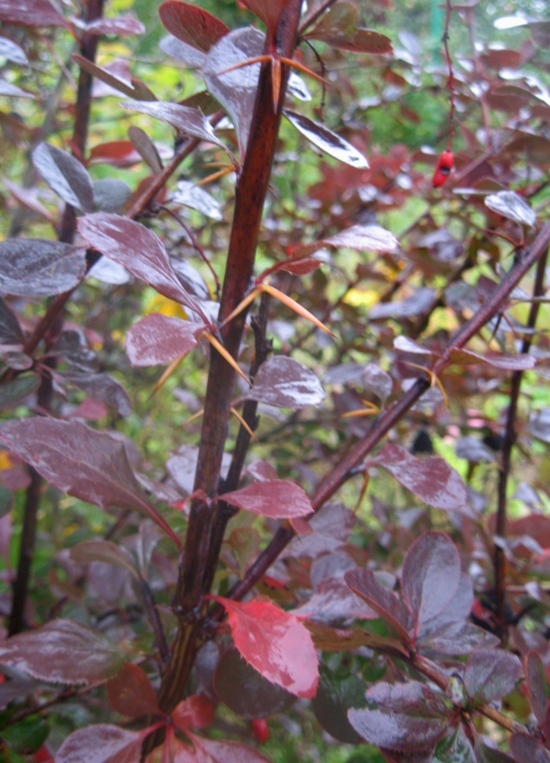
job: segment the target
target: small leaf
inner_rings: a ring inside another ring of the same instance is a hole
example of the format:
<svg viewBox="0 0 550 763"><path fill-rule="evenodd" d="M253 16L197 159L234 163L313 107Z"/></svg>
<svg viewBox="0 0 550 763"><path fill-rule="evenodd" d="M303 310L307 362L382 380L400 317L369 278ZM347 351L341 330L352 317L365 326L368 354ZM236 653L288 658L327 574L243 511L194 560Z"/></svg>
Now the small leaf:
<svg viewBox="0 0 550 763"><path fill-rule="evenodd" d="M522 732L513 734L510 740L510 750L516 763L550 763L550 751L543 746L542 742L531 735Z"/></svg>
<svg viewBox="0 0 550 763"><path fill-rule="evenodd" d="M34 150L32 154L32 162L45 182L68 204L84 212L92 212L93 204L93 186L90 176L85 168L75 157L60 149L45 143L40 143Z"/></svg>
<svg viewBox="0 0 550 763"><path fill-rule="evenodd" d="M495 649L487 649L474 652L468 661L464 673L464 685L470 700L476 704L488 703L496 700L500 700L514 689L517 682L523 674L520 659L511 653Z"/></svg>
<svg viewBox="0 0 550 763"><path fill-rule="evenodd" d="M314 622L327 624L354 619L375 619L378 615L374 609L366 605L362 598L354 594L346 584L339 578L327 578L317 585L315 591L305 603L293 610L293 614L301 618L306 617Z"/></svg>
<svg viewBox="0 0 550 763"><path fill-rule="evenodd" d="M70 558L81 564L87 564L93 562L100 562L121 567L129 571L136 580L139 579L135 564L130 553L124 548L110 541L102 540L87 540L79 543L70 549Z"/></svg>
<svg viewBox="0 0 550 763"><path fill-rule="evenodd" d="M332 236L307 244L302 244L292 248L291 252L294 257L300 254L304 256L312 254L322 248L328 246L347 248L359 251L371 251L394 252L398 247L398 241L390 232L377 225L355 225Z"/></svg>
<svg viewBox="0 0 550 763"><path fill-rule="evenodd" d="M384 404L391 393L393 385L393 381L391 376L374 363L367 363L363 370L362 379L365 387L375 394Z"/></svg>
<svg viewBox="0 0 550 763"><path fill-rule="evenodd" d="M314 697L319 679L317 655L309 631L296 617L281 610L271 602L259 598L242 603L229 600L222 597L213 596L227 611L228 619L235 645L244 659L250 664L266 679L281 686L293 694L304 697Z"/></svg>
<svg viewBox="0 0 550 763"><path fill-rule="evenodd" d="M209 726L214 717L215 709L211 702L203 695L192 695L178 704L171 714L171 718L175 726L185 731L192 729L200 729Z"/></svg>
<svg viewBox="0 0 550 763"><path fill-rule="evenodd" d="M508 355L493 353L486 355L481 355L465 349L456 349L451 351L451 361L464 365L475 363L484 363L493 367L513 371L519 371L532 369L536 364L536 358L532 355L526 354Z"/></svg>
<svg viewBox="0 0 550 763"><path fill-rule="evenodd" d="M262 20L271 34L276 32L280 16L287 3L287 0L242 0L241 4L247 8L259 18Z"/></svg>
<svg viewBox="0 0 550 763"><path fill-rule="evenodd" d="M7 37L0 37L0 56L8 60L21 65L24 65L28 64L28 59L24 50L15 42Z"/></svg>
<svg viewBox="0 0 550 763"><path fill-rule="evenodd" d="M14 97L25 98L33 99L35 96L31 93L22 89L17 86L10 83L0 78L0 96Z"/></svg>
<svg viewBox="0 0 550 763"><path fill-rule="evenodd" d="M0 297L0 345L4 346L8 345L22 349L24 342L24 335L17 317L8 304Z"/></svg>
<svg viewBox="0 0 550 763"><path fill-rule="evenodd" d="M17 377L11 381L7 382L0 386L0 410L6 410L13 408L30 395L36 391L40 383L39 375L34 374L22 375Z"/></svg>
<svg viewBox="0 0 550 763"><path fill-rule="evenodd" d="M93 399L115 409L122 416L129 416L132 411L130 400L126 391L118 381L108 374L104 373L63 372L54 374L56 379L69 384L84 391Z"/></svg>
<svg viewBox="0 0 550 763"><path fill-rule="evenodd" d="M501 192L487 196L484 201L485 205L494 212L501 215L506 218L529 227L535 227L537 218L535 213L523 198L513 191L501 191Z"/></svg>
<svg viewBox="0 0 550 763"><path fill-rule="evenodd" d="M284 480L270 480L261 482L255 482L242 489L220 495L218 498L240 508L262 516L273 518L291 518L301 516L306 516L313 513L311 502L302 488L292 482Z"/></svg>
<svg viewBox="0 0 550 763"><path fill-rule="evenodd" d="M175 359L187 355L197 344L197 334L203 330L204 325L193 323L161 314L155 313L146 316L132 326L127 335L126 342L126 350L131 363L135 366L166 365Z"/></svg>
<svg viewBox="0 0 550 763"><path fill-rule="evenodd" d="M125 16L95 19L85 24L84 29L88 34L103 35L139 35L145 33L145 27L138 19L131 15L125 15Z"/></svg>
<svg viewBox="0 0 550 763"><path fill-rule="evenodd" d="M219 221L223 219L220 203L212 196L203 189L189 181L180 180L177 185L176 190L171 199L173 203L180 204L196 210L214 220Z"/></svg>
<svg viewBox="0 0 550 763"><path fill-rule="evenodd" d="M210 763L271 763L268 759L253 749L237 742L225 741L216 741L202 737L198 737L190 732L186 732L191 739L195 748L195 753L189 759L177 758L178 763Z"/></svg>
<svg viewBox="0 0 550 763"><path fill-rule="evenodd" d="M399 319L406 318L414 318L432 307L437 293L432 289L428 287L420 287L414 291L411 295L400 301L379 304L374 306L371 310L369 316L371 320L377 320L391 318Z"/></svg>
<svg viewBox="0 0 550 763"><path fill-rule="evenodd" d="M262 403L283 408L299 409L309 406L319 405L325 397L325 393L317 376L305 366L291 358L280 355L270 358L261 366L255 379L254 386L240 398L254 400Z"/></svg>
<svg viewBox="0 0 550 763"><path fill-rule="evenodd" d="M56 763L74 763L85 760L89 763L135 763L140 760L141 749L144 738L151 732L148 728L141 731L132 731L106 724L98 724L76 730L67 737L57 752L55 758Z"/></svg>
<svg viewBox="0 0 550 763"><path fill-rule="evenodd" d="M98 632L73 621L58 619L32 631L16 635L5 641L0 647L0 664L13 666L37 679L47 682L73 685L94 683L108 679L118 671L124 661L119 644L112 643Z"/></svg>
<svg viewBox="0 0 550 763"><path fill-rule="evenodd" d="M350 708L364 706L364 682L355 675L338 676L325 668L321 673L321 677L317 693L312 702L312 708L316 718L324 730L340 742L357 745L362 741L360 737L350 724L347 713Z"/></svg>
<svg viewBox="0 0 550 763"><path fill-rule="evenodd" d="M347 572L344 577L347 584L356 594L366 601L395 632L399 637L405 646L409 646L411 642L409 633L412 629L413 623L410 613L402 601L394 592L383 586L377 581L372 571L367 569L356 569Z"/></svg>
<svg viewBox="0 0 550 763"><path fill-rule="evenodd" d="M136 98L138 94L134 86L130 83L113 74L107 69L98 66L86 58L76 53L72 55L73 60L79 65L81 69L87 72L100 81L131 98ZM91 156L94 156L94 150L92 150ZM115 143L123 143L119 141Z"/></svg>
<svg viewBox="0 0 550 763"><path fill-rule="evenodd" d="M156 695L147 676L141 667L130 662L126 662L118 673L107 682L106 689L109 702L114 711L131 718L135 718L147 715L161 715Z"/></svg>
<svg viewBox="0 0 550 763"><path fill-rule="evenodd" d="M527 690L531 706L534 714L541 728L545 719L547 707L547 691L544 665L538 652L530 650L525 657L525 670Z"/></svg>
<svg viewBox="0 0 550 763"><path fill-rule="evenodd" d="M68 244L55 241L23 238L19 239L8 239L0 243L0 292L27 298L41 298L64 293L76 287L84 277L86 271L85 250Z"/></svg>
<svg viewBox="0 0 550 763"><path fill-rule="evenodd" d="M26 0L22 3L21 0L0 0L0 20L8 24L33 27L65 26L65 21L48 0Z"/></svg>
<svg viewBox="0 0 550 763"><path fill-rule="evenodd" d="M180 0L168 0L161 4L158 11L160 19L165 28L175 37L185 43L205 52L228 33L229 29L217 18L211 14L195 6Z"/></svg>
<svg viewBox="0 0 550 763"><path fill-rule="evenodd" d="M294 127L310 141L314 145L329 155L348 165L360 169L367 169L369 166L367 159L351 144L329 129L325 126L297 113L285 109L284 114Z"/></svg>

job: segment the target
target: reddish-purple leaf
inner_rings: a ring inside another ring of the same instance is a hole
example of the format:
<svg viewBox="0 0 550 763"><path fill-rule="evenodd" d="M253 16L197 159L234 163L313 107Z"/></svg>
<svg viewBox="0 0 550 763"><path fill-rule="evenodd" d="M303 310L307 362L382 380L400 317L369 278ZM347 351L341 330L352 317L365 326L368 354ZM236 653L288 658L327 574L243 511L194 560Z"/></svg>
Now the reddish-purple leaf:
<svg viewBox="0 0 550 763"><path fill-rule="evenodd" d="M464 673L464 685L470 700L476 704L488 703L496 700L500 700L514 689L517 682L522 675L522 666L518 657L511 653L495 649L487 649L474 652L468 661Z"/></svg>
<svg viewBox="0 0 550 763"><path fill-rule="evenodd" d="M536 225L537 216L525 200L513 191L502 191L498 193L489 195L485 199L485 205L492 211L505 217L515 222L531 227Z"/></svg>
<svg viewBox="0 0 550 763"><path fill-rule="evenodd" d="M528 733L514 733L510 739L510 751L516 763L550 763L550 751L544 747L540 740L529 734Z"/></svg>
<svg viewBox="0 0 550 763"><path fill-rule="evenodd" d="M309 406L319 405L325 397L325 393L317 376L309 369L293 359L282 355L276 355L268 359L260 368L254 382L254 386L247 391L241 398L255 400L259 402L278 407L297 409Z"/></svg>
<svg viewBox="0 0 550 763"><path fill-rule="evenodd" d="M136 17L129 15L119 17L96 19L86 24L84 28L88 34L107 35L136 35L145 33L145 27Z"/></svg>
<svg viewBox="0 0 550 763"><path fill-rule="evenodd" d="M287 4L287 0L241 0L241 4L243 5L264 22L270 33L275 34L280 16Z"/></svg>
<svg viewBox="0 0 550 763"><path fill-rule="evenodd" d="M303 697L314 697L319 679L317 654L309 631L295 616L287 613L277 607L271 602L259 598L242 603L215 596L213 598L225 607L235 645L244 659L249 663L267 680L279 685L291 693Z"/></svg>
<svg viewBox="0 0 550 763"><path fill-rule="evenodd" d="M418 648L434 651L446 655L466 655L472 653L475 649L495 647L499 644L499 639L481 628L467 622L452 622L431 631L428 635L417 641Z"/></svg>
<svg viewBox="0 0 550 763"><path fill-rule="evenodd" d="M18 318L6 302L0 297L0 346L11 346L15 348L21 349L24 342L24 335L19 323Z"/></svg>
<svg viewBox="0 0 550 763"><path fill-rule="evenodd" d="M427 504L446 511L460 511L467 510L468 495L464 484L458 472L439 456L431 456L422 460L416 458L401 446L391 443L384 446L376 457L375 462L394 476L397 481Z"/></svg>
<svg viewBox="0 0 550 763"><path fill-rule="evenodd" d="M213 720L215 709L211 702L202 694L199 695L195 694L180 702L171 713L171 718L175 726L185 731L192 729L199 729L207 727Z"/></svg>
<svg viewBox="0 0 550 763"><path fill-rule="evenodd" d="M152 140L146 132L140 128L132 125L128 130L128 135L132 143L142 158L148 165L155 174L159 174L163 170L163 165L156 147Z"/></svg>
<svg viewBox="0 0 550 763"><path fill-rule="evenodd" d="M149 715L161 715L156 695L147 676L141 667L130 662L126 662L118 673L107 682L106 689L109 702L114 711L122 715L133 718Z"/></svg>
<svg viewBox="0 0 550 763"><path fill-rule="evenodd" d="M540 726L543 725L547 709L547 691L544 665L538 651L530 650L524 658L527 691L533 712Z"/></svg>
<svg viewBox="0 0 550 763"><path fill-rule="evenodd" d="M172 35L168 35L160 41L159 46L162 51L173 58L182 63L186 66L194 68L201 69L205 60L205 54L193 46L178 39Z"/></svg>
<svg viewBox="0 0 550 763"><path fill-rule="evenodd" d="M293 610L293 614L301 618L304 617L315 622L328 624L349 619L375 619L379 616L376 611L365 603L362 597L355 595L341 579L333 578L322 581L317 587L315 591L306 603Z"/></svg>
<svg viewBox="0 0 550 763"><path fill-rule="evenodd" d="M81 564L86 564L94 562L100 562L120 567L129 571L136 580L139 578L135 563L131 555L125 548L110 541L102 540L86 540L70 548L70 558Z"/></svg>
<svg viewBox="0 0 550 763"><path fill-rule="evenodd" d="M356 31L358 23L359 15L357 7L349 2L339 2L324 13L314 27L304 35L304 37L326 41L327 40L349 39Z"/></svg>
<svg viewBox="0 0 550 763"><path fill-rule="evenodd" d="M115 214L103 213L95 213L80 218L78 226L80 234L87 240L90 245L111 259L124 267L133 275L153 287L160 293L184 305L197 313L207 322L199 305L182 286L170 263L168 255L160 239L151 231L139 223Z"/></svg>
<svg viewBox="0 0 550 763"><path fill-rule="evenodd" d="M198 763L271 763L268 759L255 750L236 742L226 741L217 741L197 736L186 732L193 742L195 749L195 754L187 760L178 758L176 759L178 763L192 763L196 761Z"/></svg>
<svg viewBox="0 0 550 763"><path fill-rule="evenodd" d="M43 142L36 147L32 154L32 162L45 182L67 203L84 212L89 212L93 209L94 194L92 181L85 167L72 155L58 148Z"/></svg>
<svg viewBox="0 0 550 763"><path fill-rule="evenodd" d="M384 403L391 393L393 385L393 381L391 376L374 363L367 363L363 370L362 379L365 386L371 391Z"/></svg>
<svg viewBox="0 0 550 763"><path fill-rule="evenodd" d="M120 383L113 377L105 373L93 373L65 372L55 374L56 380L66 383L84 391L93 399L115 409L122 416L128 416L132 411L131 403L127 393Z"/></svg>
<svg viewBox="0 0 550 763"><path fill-rule="evenodd" d="M290 518L310 515L313 511L310 500L301 487L289 481L283 480L270 480L259 482L255 482L242 489L220 495L219 499L253 513L272 518Z"/></svg>
<svg viewBox="0 0 550 763"><path fill-rule="evenodd" d="M308 557L314 559L323 554L335 551L346 544L357 521L356 514L341 504L325 504L309 521L310 526L313 530L313 534L303 537L294 539L283 556L288 555L294 558Z"/></svg>
<svg viewBox="0 0 550 763"><path fill-rule="evenodd" d="M142 743L145 737L150 733L149 728L141 731L132 731L106 724L98 724L79 729L70 734L61 746L55 756L56 763L73 763L84 760L88 763L137 763L140 759Z"/></svg>
<svg viewBox="0 0 550 763"><path fill-rule="evenodd" d="M36 391L40 383L40 378L37 374L33 374L19 376L9 382L4 383L0 388L0 409L5 410L10 409L14 407L30 395Z"/></svg>
<svg viewBox="0 0 550 763"><path fill-rule="evenodd" d="M427 686L414 681L410 681L406 684L377 683L366 692L367 707L363 709L351 709L348 714L349 720L357 732L368 742L392 750L407 752L419 752L433 748L439 739L443 737L447 730L452 709L447 707L444 697L437 694Z"/></svg>
<svg viewBox="0 0 550 763"><path fill-rule="evenodd" d="M126 350L131 363L136 366L165 365L178 357L182 357L189 353L197 344L197 335L204 328L203 324L190 323L177 318L155 313L144 317L129 329L126 340Z"/></svg>
<svg viewBox="0 0 550 763"><path fill-rule="evenodd" d="M80 684L89 684L108 679L116 673L125 660L119 645L108 640L98 632L73 621L59 619L51 621L41 628L14 636L4 642L0 647L0 663L14 667L42 681L75 685Z"/></svg>
<svg viewBox="0 0 550 763"><path fill-rule="evenodd" d="M355 225L334 235L311 243L300 245L292 249L292 254L311 254L321 248L327 246L347 248L359 251L371 251L392 252L396 250L399 244L394 235L378 225Z"/></svg>
<svg viewBox="0 0 550 763"><path fill-rule="evenodd" d="M317 148L343 163L358 169L367 169L369 164L365 156L347 141L323 125L295 112L285 110L284 114L291 124Z"/></svg>
<svg viewBox="0 0 550 763"><path fill-rule="evenodd" d="M415 317L427 310L432 306L437 293L432 289L428 287L419 287L412 294L401 301L397 300L393 302L385 303L380 303L374 306L370 312L369 317L373 320L392 318L398 319Z"/></svg>
<svg viewBox="0 0 550 763"><path fill-rule="evenodd" d="M536 358L530 354L508 355L492 353L487 355L481 355L465 349L457 349L451 351L451 359L455 362L464 365L475 363L484 363L493 367L513 371L529 370L536 365Z"/></svg>
<svg viewBox="0 0 550 763"><path fill-rule="evenodd" d="M35 27L64 26L65 24L64 20L48 0L0 0L0 20L8 24Z"/></svg>
<svg viewBox="0 0 550 763"><path fill-rule="evenodd" d="M159 15L162 23L168 32L183 42L206 52L230 31L220 20L211 14L195 6L180 0L168 0L159 6Z"/></svg>
<svg viewBox="0 0 550 763"><path fill-rule="evenodd" d="M7 37L0 36L0 56L8 60L21 65L25 65L29 63L28 58L22 47L12 40Z"/></svg>
<svg viewBox="0 0 550 763"><path fill-rule="evenodd" d="M358 28L351 40L339 40L335 43L331 43L336 47L348 51L357 53L378 54L386 54L392 52L392 46L390 38L385 35L369 29L363 28Z"/></svg>
<svg viewBox="0 0 550 763"><path fill-rule="evenodd" d="M159 512L149 501L139 485L129 463L123 443L107 434L95 431L80 422L67 422L43 417L10 422L1 429L1 438L9 448L29 463L47 480L61 490L80 499L103 507L116 506L122 509L137 510L154 520L177 545L181 547L181 542Z"/></svg>
<svg viewBox="0 0 550 763"><path fill-rule="evenodd" d="M55 241L23 238L19 239L8 239L0 243L0 292L30 298L41 298L69 291L77 286L83 278L86 272L85 249Z"/></svg>
<svg viewBox="0 0 550 763"><path fill-rule="evenodd" d="M409 633L412 629L413 625L411 614L398 596L392 591L378 583L372 571L367 569L356 569L347 572L344 577L347 584L356 594L366 601L395 632L406 646L410 646L411 640Z"/></svg>

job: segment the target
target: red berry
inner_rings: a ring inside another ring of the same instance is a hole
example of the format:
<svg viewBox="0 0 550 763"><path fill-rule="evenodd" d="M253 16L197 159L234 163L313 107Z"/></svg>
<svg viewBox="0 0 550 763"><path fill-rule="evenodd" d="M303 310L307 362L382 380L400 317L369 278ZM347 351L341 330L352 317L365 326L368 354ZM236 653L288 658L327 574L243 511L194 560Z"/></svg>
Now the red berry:
<svg viewBox="0 0 550 763"><path fill-rule="evenodd" d="M262 718L258 719L254 719L250 721L251 729L255 737L259 743L263 744L267 742L269 738L269 729L268 724L266 720Z"/></svg>
<svg viewBox="0 0 550 763"><path fill-rule="evenodd" d="M440 156L432 180L433 187L440 187L445 183L454 165L454 154L449 150L445 150Z"/></svg>

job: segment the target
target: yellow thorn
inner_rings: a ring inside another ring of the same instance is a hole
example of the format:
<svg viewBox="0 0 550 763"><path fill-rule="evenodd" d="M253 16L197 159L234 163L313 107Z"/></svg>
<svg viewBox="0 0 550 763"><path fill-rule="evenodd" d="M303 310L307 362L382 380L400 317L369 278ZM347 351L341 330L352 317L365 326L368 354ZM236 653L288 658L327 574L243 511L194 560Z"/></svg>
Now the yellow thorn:
<svg viewBox="0 0 550 763"><path fill-rule="evenodd" d="M366 409L365 410L361 409L345 412L347 413L342 414L342 418L349 418L376 415L380 413L380 408L371 402L366 400L360 400L365 405Z"/></svg>
<svg viewBox="0 0 550 763"><path fill-rule="evenodd" d="M220 354L246 382L250 386L252 386L251 382L238 365L235 359L230 354L220 341L209 332L207 330L203 335Z"/></svg>
<svg viewBox="0 0 550 763"><path fill-rule="evenodd" d="M258 443L259 442L257 438L252 430L244 419L238 411L232 406L231 406L230 410L235 416L243 427L254 441Z"/></svg>
<svg viewBox="0 0 550 763"><path fill-rule="evenodd" d="M231 166L227 166L222 169L204 178L197 183L198 186L206 185L206 184L231 173L235 171L235 167Z"/></svg>
<svg viewBox="0 0 550 763"><path fill-rule="evenodd" d="M362 487L360 492L358 501L353 511L357 513L364 498L369 484L369 479L370 479L368 470L365 470L365 474Z"/></svg>
<svg viewBox="0 0 550 763"><path fill-rule="evenodd" d="M182 426L186 426L188 424L201 417L204 413L204 409L201 409L201 410L194 414L186 420L183 422Z"/></svg>
<svg viewBox="0 0 550 763"><path fill-rule="evenodd" d="M415 368L419 369L427 374L430 380L430 388L437 386L441 393L443 397L446 407L449 408L449 403L448 398L440 380L432 370L420 365L407 361L401 361L405 364Z"/></svg>
<svg viewBox="0 0 550 763"><path fill-rule="evenodd" d="M167 367L163 373L160 378L156 383L149 397L150 400L163 385L176 369L177 367L186 356L187 355L182 355L171 362Z"/></svg>
<svg viewBox="0 0 550 763"><path fill-rule="evenodd" d="M261 291L266 292L280 301L299 315L309 321L329 335L335 338L335 334L332 332L308 310L300 305L290 297L269 284L263 283L259 286Z"/></svg>
<svg viewBox="0 0 550 763"><path fill-rule="evenodd" d="M233 311L227 317L223 322L220 327L224 326L243 311L247 307L248 307L261 292L261 287L256 287L250 291Z"/></svg>

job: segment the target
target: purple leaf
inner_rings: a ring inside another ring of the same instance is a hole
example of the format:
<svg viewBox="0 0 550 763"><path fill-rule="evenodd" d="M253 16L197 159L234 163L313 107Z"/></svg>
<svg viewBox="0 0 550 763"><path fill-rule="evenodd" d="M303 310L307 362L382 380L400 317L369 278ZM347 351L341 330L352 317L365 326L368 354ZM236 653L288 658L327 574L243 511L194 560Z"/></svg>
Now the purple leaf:
<svg viewBox="0 0 550 763"><path fill-rule="evenodd" d="M468 655L476 649L495 647L499 644L499 639L486 631L468 622L452 622L432 630L427 636L418 640L417 645L419 649L428 649L444 655Z"/></svg>
<svg viewBox="0 0 550 763"><path fill-rule="evenodd" d="M391 376L374 363L368 363L365 367L362 374L362 378L364 385L380 399L384 403L391 393L393 385L393 381Z"/></svg>
<svg viewBox="0 0 550 763"><path fill-rule="evenodd" d="M134 126L130 126L128 130L128 135L132 143L140 155L155 174L159 174L163 170L163 165L156 147L152 140L145 131L138 127Z"/></svg>
<svg viewBox="0 0 550 763"><path fill-rule="evenodd" d="M85 373L66 372L57 374L56 377L68 383L85 392L97 402L101 402L110 407L115 408L121 416L129 416L132 411L132 409L129 397L122 385L114 378L108 374L104 373Z"/></svg>
<svg viewBox="0 0 550 763"><path fill-rule="evenodd" d="M323 554L333 552L345 545L348 541L353 528L357 522L355 514L340 503L334 504L325 504L308 522L314 533L305 537L295 538L282 555L294 558L308 557L314 559Z"/></svg>
<svg viewBox="0 0 550 763"><path fill-rule="evenodd" d="M271 33L275 33L282 12L287 3L286 0L242 0L242 4L263 21L266 26Z"/></svg>
<svg viewBox="0 0 550 763"><path fill-rule="evenodd" d="M138 19L130 15L113 18L104 18L96 19L86 24L84 28L88 34L105 35L137 35L145 33L145 27Z"/></svg>
<svg viewBox="0 0 550 763"><path fill-rule="evenodd" d="M464 685L469 698L476 704L488 703L500 699L512 691L522 675L522 668L520 660L514 654L495 649L488 649L475 651L468 661L464 673Z"/></svg>
<svg viewBox="0 0 550 763"><path fill-rule="evenodd" d="M25 65L29 63L25 51L15 42L7 37L0 37L0 56L8 60L21 65Z"/></svg>
<svg viewBox="0 0 550 763"><path fill-rule="evenodd" d="M105 680L116 674L125 660L119 645L108 640L98 632L70 620L59 619L51 621L42 627L32 631L16 635L5 641L0 647L0 663L14 667L42 681L75 685L93 683Z"/></svg>
<svg viewBox="0 0 550 763"><path fill-rule="evenodd" d="M180 62L189 67L196 68L202 68L205 61L205 54L193 46L178 39L174 36L168 35L161 40L159 44L160 49L165 53Z"/></svg>
<svg viewBox="0 0 550 763"><path fill-rule="evenodd" d="M535 227L537 218L535 213L523 198L513 191L502 191L485 197L485 204L490 210L499 214L506 218L529 227Z"/></svg>
<svg viewBox="0 0 550 763"><path fill-rule="evenodd" d="M544 723L547 707L547 694L545 672L544 665L538 652L530 650L525 657L525 671L527 691L533 712L540 726Z"/></svg>
<svg viewBox="0 0 550 763"><path fill-rule="evenodd" d="M383 586L377 581L372 571L367 569L354 569L345 574L345 581L352 590L369 604L379 615L396 633L407 647L411 644L411 639L409 634L413 626L413 621L410 613L403 602L394 592Z"/></svg>
<svg viewBox="0 0 550 763"><path fill-rule="evenodd" d="M348 713L349 720L357 732L368 742L392 750L407 752L419 752L433 748L438 740L442 738L448 729L449 719L452 710L447 707L443 697L435 693L428 686L410 680L407 684L397 684L377 683L366 692L367 707L363 709L351 709Z"/></svg>
<svg viewBox="0 0 550 763"><path fill-rule="evenodd" d="M124 548L110 541L102 540L90 540L81 542L70 548L70 558L81 564L86 564L94 562L99 562L120 567L130 572L133 577L138 579L138 575L135 564L130 553Z"/></svg>
<svg viewBox="0 0 550 763"><path fill-rule="evenodd" d="M302 488L292 482L284 480L270 480L266 481L253 483L243 489L222 494L218 498L239 508L253 513L272 518L292 518L300 516L307 516L313 512L310 500Z"/></svg>
<svg viewBox="0 0 550 763"><path fill-rule="evenodd" d="M223 219L223 216L219 202L202 188L189 181L180 180L177 185L176 191L171 198L172 203L180 204L196 210L213 219L219 221Z"/></svg>
<svg viewBox="0 0 550 763"><path fill-rule="evenodd" d="M369 165L367 159L350 143L323 125L295 112L285 110L284 114L291 124L316 147L341 162L357 169L367 169Z"/></svg>
<svg viewBox="0 0 550 763"><path fill-rule="evenodd" d="M4 80L0 79L0 96L16 97L23 98L28 98L33 99L35 96L31 93L22 89L17 86L10 83Z"/></svg>
<svg viewBox="0 0 550 763"><path fill-rule="evenodd" d="M182 357L189 353L197 344L197 334L203 330L204 325L184 321L178 318L166 316L158 313L146 316L131 327L126 337L126 350L131 363L136 366L165 365L178 357Z"/></svg>
<svg viewBox="0 0 550 763"><path fill-rule="evenodd" d="M132 731L106 724L98 724L76 730L67 737L56 754L55 759L56 763L75 763L75 761L84 760L88 763L135 763L140 760L141 749L144 738L148 735L150 730Z"/></svg>
<svg viewBox="0 0 550 763"><path fill-rule="evenodd" d="M460 559L457 549L448 536L439 532L431 532L423 535L409 548L403 564L401 584L404 598L415 618L415 630L417 635L427 623L446 609L456 594L461 581Z"/></svg>
<svg viewBox="0 0 550 763"><path fill-rule="evenodd" d="M39 376L35 374L17 376L15 379L0 386L0 409L5 410L13 408L26 398L37 390L40 382Z"/></svg>
<svg viewBox="0 0 550 763"><path fill-rule="evenodd" d="M305 366L286 356L278 355L268 359L260 368L254 382L254 386L243 395L240 400L249 399L277 407L299 409L308 406L319 405L325 397L325 393L317 376Z"/></svg>
<svg viewBox="0 0 550 763"><path fill-rule="evenodd" d="M0 20L9 24L33 27L64 26L65 22L48 0L0 0Z"/></svg>
<svg viewBox="0 0 550 763"><path fill-rule="evenodd" d="M156 694L146 674L142 668L130 662L126 662L115 676L109 680L106 687L109 703L114 711L131 718L137 718L149 715L163 715L158 705Z"/></svg>
<svg viewBox="0 0 550 763"><path fill-rule="evenodd" d="M180 548L181 542L158 511L149 501L140 487L130 466L123 443L107 434L97 432L78 422L68 422L44 418L35 418L10 422L1 429L0 438L16 453L29 463L47 480L64 492L104 508L111 506L138 511L154 520Z"/></svg>
<svg viewBox="0 0 550 763"><path fill-rule="evenodd" d="M0 243L0 292L30 298L41 298L66 292L76 287L85 275L85 250L61 242L36 239L8 239Z"/></svg>
<svg viewBox="0 0 550 763"><path fill-rule="evenodd" d="M21 349L24 342L24 335L17 317L6 302L0 297L0 346L11 346L15 348Z"/></svg>
<svg viewBox="0 0 550 763"><path fill-rule="evenodd" d="M427 504L446 511L461 511L467 509L468 495L464 484L458 472L454 469L443 459L437 456L431 456L422 460L415 458L403 447L391 443L384 446L375 458L375 463L389 472L399 483L412 492Z"/></svg>
<svg viewBox="0 0 550 763"><path fill-rule="evenodd" d="M328 246L348 248L359 251L370 251L393 252L398 248L398 242L394 235L378 225L355 225L332 236L310 243L296 246L291 250L294 256L298 254L309 255L322 248Z"/></svg>
<svg viewBox="0 0 550 763"><path fill-rule="evenodd" d="M377 611L365 604L363 597L354 594L342 580L334 578L322 581L306 603L292 610L293 614L301 618L305 617L311 621L329 624L349 619L376 619L378 615Z"/></svg>
<svg viewBox="0 0 550 763"><path fill-rule="evenodd" d="M211 14L195 6L180 0L168 0L159 6L159 16L164 27L175 37L185 43L206 52L230 31L220 20Z"/></svg>
<svg viewBox="0 0 550 763"><path fill-rule="evenodd" d="M550 751L543 746L542 742L531 735L524 733L514 733L510 740L510 750L516 763L550 763Z"/></svg>
<svg viewBox="0 0 550 763"><path fill-rule="evenodd" d="M186 734L190 737L196 750L188 758L180 757L180 749L178 749L178 754L177 763L271 763L268 759L255 750L237 742L225 741L217 741L194 735L190 733L186 729Z"/></svg>
<svg viewBox="0 0 550 763"><path fill-rule="evenodd" d="M40 143L32 153L32 160L35 167L45 182L68 204L84 212L90 212L93 207L94 194L92 181L87 171L80 161L70 154L58 148L45 143Z"/></svg>
<svg viewBox="0 0 550 763"><path fill-rule="evenodd" d="M514 371L528 370L532 368L536 365L536 359L533 355L523 354L513 355L495 354L481 355L465 349L457 349L451 351L451 357L454 362L464 365L474 363L484 363L496 368Z"/></svg>
<svg viewBox="0 0 550 763"><path fill-rule="evenodd" d="M415 317L431 307L436 296L436 291L427 287L420 287L413 292L410 296L403 300L389 303L381 303L373 307L369 316L372 320L377 320L389 318L410 318Z"/></svg>
<svg viewBox="0 0 550 763"><path fill-rule="evenodd" d="M80 234L87 240L90 245L111 259L124 267L133 275L156 289L159 293L184 305L197 313L207 322L199 305L182 286L170 263L167 252L159 238L151 231L141 224L118 215L106 213L95 213L80 218L78 226Z"/></svg>

